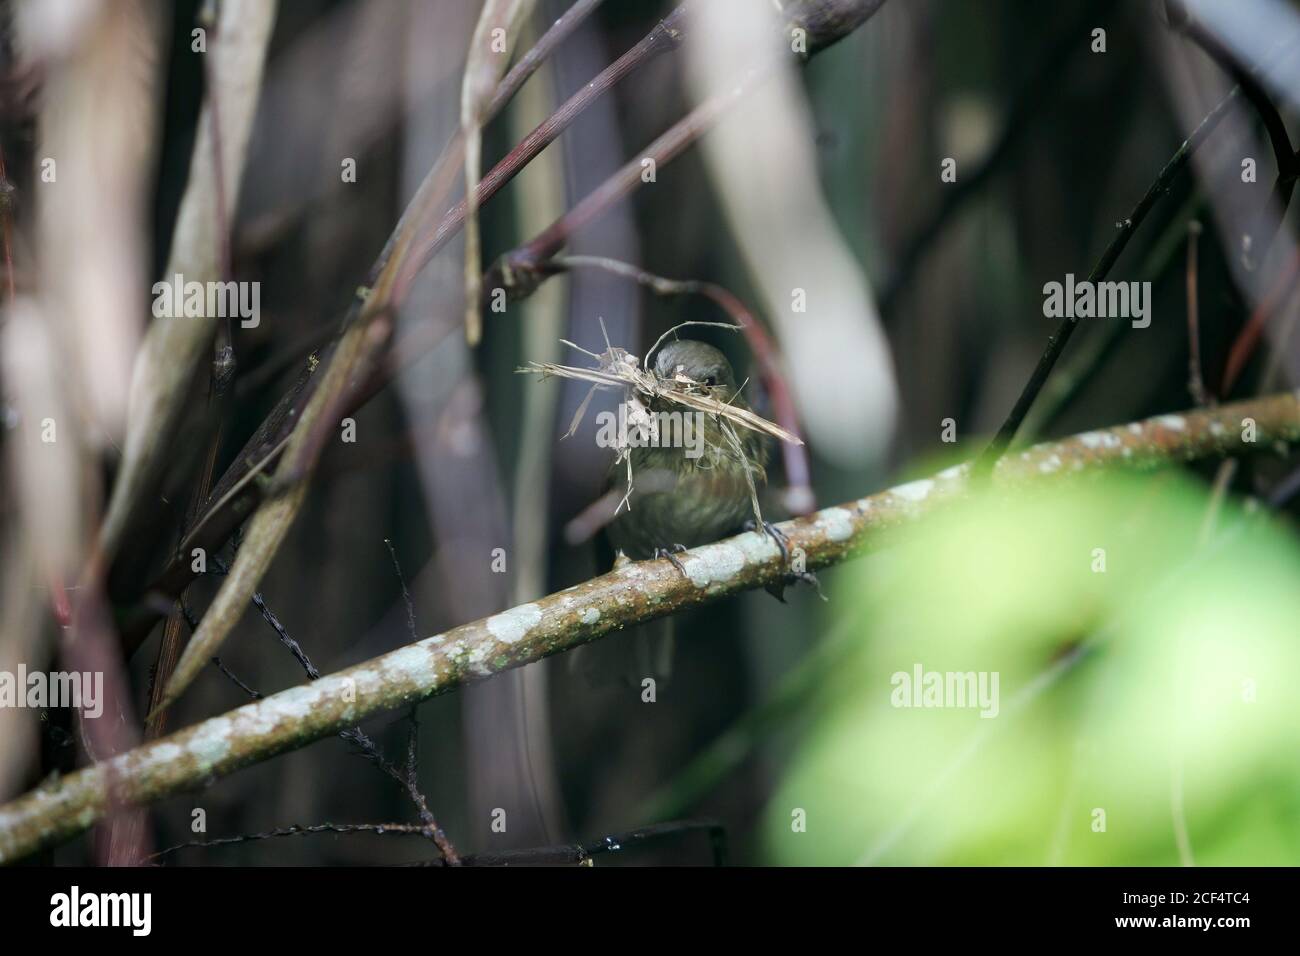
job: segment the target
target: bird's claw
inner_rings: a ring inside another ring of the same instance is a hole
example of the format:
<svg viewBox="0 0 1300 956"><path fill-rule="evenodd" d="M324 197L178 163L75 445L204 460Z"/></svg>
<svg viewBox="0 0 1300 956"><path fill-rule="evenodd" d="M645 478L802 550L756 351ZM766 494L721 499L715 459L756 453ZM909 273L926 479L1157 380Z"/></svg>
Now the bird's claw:
<svg viewBox="0 0 1300 956"><path fill-rule="evenodd" d="M765 521L760 522L750 518L743 524L743 530L752 532L760 529L776 543L781 553L783 566L788 567L790 563L789 548L789 537L773 523Z"/></svg>
<svg viewBox="0 0 1300 956"><path fill-rule="evenodd" d="M789 542L789 537L772 522L762 521L761 530L774 540L780 550L784 572L783 580L769 585L767 590L784 603L784 590L787 585L798 582L812 586L823 601L827 600L821 589L820 582L816 575L807 571L796 571L791 568ZM748 531L759 531L760 522L751 519L745 522L744 529Z"/></svg>
<svg viewBox="0 0 1300 956"><path fill-rule="evenodd" d="M814 573L806 571L790 571L787 576L787 581L792 582L801 582L814 588L819 598L825 602L829 600L823 592L818 578Z"/></svg>
<svg viewBox="0 0 1300 956"><path fill-rule="evenodd" d="M682 544L674 544L667 548L654 548L653 559L664 558L668 559L681 574L685 578L690 578L676 554L690 550Z"/></svg>

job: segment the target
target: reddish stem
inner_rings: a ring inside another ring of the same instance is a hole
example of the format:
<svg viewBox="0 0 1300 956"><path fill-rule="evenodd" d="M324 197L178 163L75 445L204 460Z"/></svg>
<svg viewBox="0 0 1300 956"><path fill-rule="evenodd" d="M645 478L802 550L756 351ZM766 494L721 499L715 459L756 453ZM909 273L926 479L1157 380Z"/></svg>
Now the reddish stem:
<svg viewBox="0 0 1300 956"><path fill-rule="evenodd" d="M1297 251L1263 300L1259 303L1231 347L1218 392L1219 396L1227 397L1256 349L1265 324L1278 308L1289 296L1300 268L1300 251Z"/></svg>

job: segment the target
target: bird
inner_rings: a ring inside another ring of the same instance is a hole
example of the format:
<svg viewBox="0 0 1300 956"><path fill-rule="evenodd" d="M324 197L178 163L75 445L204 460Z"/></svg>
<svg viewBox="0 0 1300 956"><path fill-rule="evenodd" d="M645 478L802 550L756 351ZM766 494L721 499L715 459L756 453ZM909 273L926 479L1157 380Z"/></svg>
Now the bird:
<svg viewBox="0 0 1300 956"><path fill-rule="evenodd" d="M698 415L667 399L650 399L649 413L676 412L689 417L704 430L698 447L673 447L662 443L631 447L632 490L626 503L607 528L611 546L631 560L668 556L681 568L673 554L741 531L753 512L746 465L723 432L721 422L705 412ZM680 380L683 376L703 387L710 397L748 410L731 365L721 350L699 340L681 339L664 344L653 357L652 369L660 379ZM770 438L750 429L738 427L734 429L756 490L765 484ZM610 485L626 482L626 464L618 459L610 467Z"/></svg>
<svg viewBox="0 0 1300 956"><path fill-rule="evenodd" d="M666 442L662 440L642 445L630 443L632 489L606 529L606 537L615 552L615 568L627 561L667 557L685 577L687 573L675 554L742 530L753 513L745 466L714 416L692 412L667 399L650 399L646 411L653 415L672 411L691 418L691 441ZM676 381L688 378L714 399L748 409L729 360L719 349L698 340L678 339L666 343L653 356L650 367L661 380ZM635 658L624 663L622 681L634 687L651 674L667 679L671 674L675 640L674 622L667 618L636 627L631 645ZM735 434L748 465L755 490L765 485L769 438L747 428L735 428ZM611 489L627 483L627 464L620 455L610 465L608 480ZM684 418L676 438L686 438Z"/></svg>

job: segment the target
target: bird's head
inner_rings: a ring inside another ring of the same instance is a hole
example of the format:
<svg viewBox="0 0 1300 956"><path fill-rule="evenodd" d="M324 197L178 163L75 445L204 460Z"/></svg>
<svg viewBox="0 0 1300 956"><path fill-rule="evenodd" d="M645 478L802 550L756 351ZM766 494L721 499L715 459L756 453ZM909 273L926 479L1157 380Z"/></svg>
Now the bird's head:
<svg viewBox="0 0 1300 956"><path fill-rule="evenodd" d="M696 340L675 340L664 344L654 356L653 369L660 378L672 379L680 373L699 383L709 387L711 396L721 401L730 401L737 391L734 372L725 355L715 347Z"/></svg>

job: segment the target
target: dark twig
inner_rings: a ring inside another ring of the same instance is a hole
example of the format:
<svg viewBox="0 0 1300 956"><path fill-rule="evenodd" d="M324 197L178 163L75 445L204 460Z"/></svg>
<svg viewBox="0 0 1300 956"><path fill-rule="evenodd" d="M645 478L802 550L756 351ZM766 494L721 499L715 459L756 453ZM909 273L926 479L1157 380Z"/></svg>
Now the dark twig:
<svg viewBox="0 0 1300 956"><path fill-rule="evenodd" d="M226 677L235 684L246 694L253 699L262 699L264 695L250 687L229 669L223 662L219 656L214 656L211 661L219 670Z"/></svg>
<svg viewBox="0 0 1300 956"><path fill-rule="evenodd" d="M650 825L608 835L585 844L566 844L492 853L475 854L465 858L464 863L470 866L515 866L594 865L594 857L621 852L635 846L667 838L703 831L709 836L713 866L724 866L726 861L726 828L716 821L705 819L701 820L682 820ZM442 861L431 861L430 866L444 865Z"/></svg>
<svg viewBox="0 0 1300 956"><path fill-rule="evenodd" d="M407 613L408 632L413 640L417 639L417 626L413 602L404 576L401 569L393 543L390 539L383 539L388 549L401 590Z"/></svg>
<svg viewBox="0 0 1300 956"><path fill-rule="evenodd" d="M403 784L410 793L419 794L418 773L419 727L418 704L411 704L407 717L409 723L405 771ZM383 541L388 549L401 590L407 613L408 634L412 641L418 640L417 624L413 601L398 559L394 545L388 538ZM422 794L419 799L423 800Z"/></svg>
<svg viewBox="0 0 1300 956"><path fill-rule="evenodd" d="M1192 155L1222 120L1241 91L1239 87L1233 89L1201 122L1176 151L1128 217L1117 225L1117 233L1087 278L1092 282L1101 281L1107 276L1134 233L1158 200L1165 195ZM977 459L974 467L977 475L987 475L1010 446L1032 404L1046 382L1077 326L1077 319L1067 316L1048 340L1046 348L1012 410L989 445Z"/></svg>
<svg viewBox="0 0 1300 956"><path fill-rule="evenodd" d="M252 602L268 625L274 630L281 643L295 658L311 680L318 680L321 675L299 643L293 638L271 610L260 592L255 592L252 598ZM219 558L213 555L213 562L220 574L227 574L230 568Z"/></svg>
<svg viewBox="0 0 1300 956"><path fill-rule="evenodd" d="M586 844L569 844L472 855L462 858L461 866L555 865L591 865L593 858L622 851L636 845L701 831L708 834L714 866L726 865L726 829L714 820L683 820L647 826L607 836ZM428 836L427 828L408 824L325 824L311 826L291 825L263 832L173 845L152 855L149 859L154 860L184 849L222 847L275 838L324 834L372 833L377 835ZM435 861L430 865L446 865L441 861Z"/></svg>
<svg viewBox="0 0 1300 956"><path fill-rule="evenodd" d="M339 731L339 736L359 748L359 753L407 792L424 824L424 828L449 864L455 865L459 860L456 850L437 822L418 784L414 761L414 752L410 750L412 743L408 740L408 757L406 771L400 770L387 760L379 746L357 726ZM311 681L320 680L321 674L298 642L292 638L258 592L253 598L253 602L282 643L292 653ZM260 696L221 665L217 658L212 659L227 676L252 696ZM218 559L213 559L220 573L228 573L228 567Z"/></svg>
<svg viewBox="0 0 1300 956"><path fill-rule="evenodd" d="M221 847L287 836L299 836L326 833L342 834L363 833L428 836L426 827L407 824L388 823L382 824L338 824L327 823L311 826L290 825L263 832L209 840L193 841L170 846L153 854L146 859L153 861L184 849Z"/></svg>

